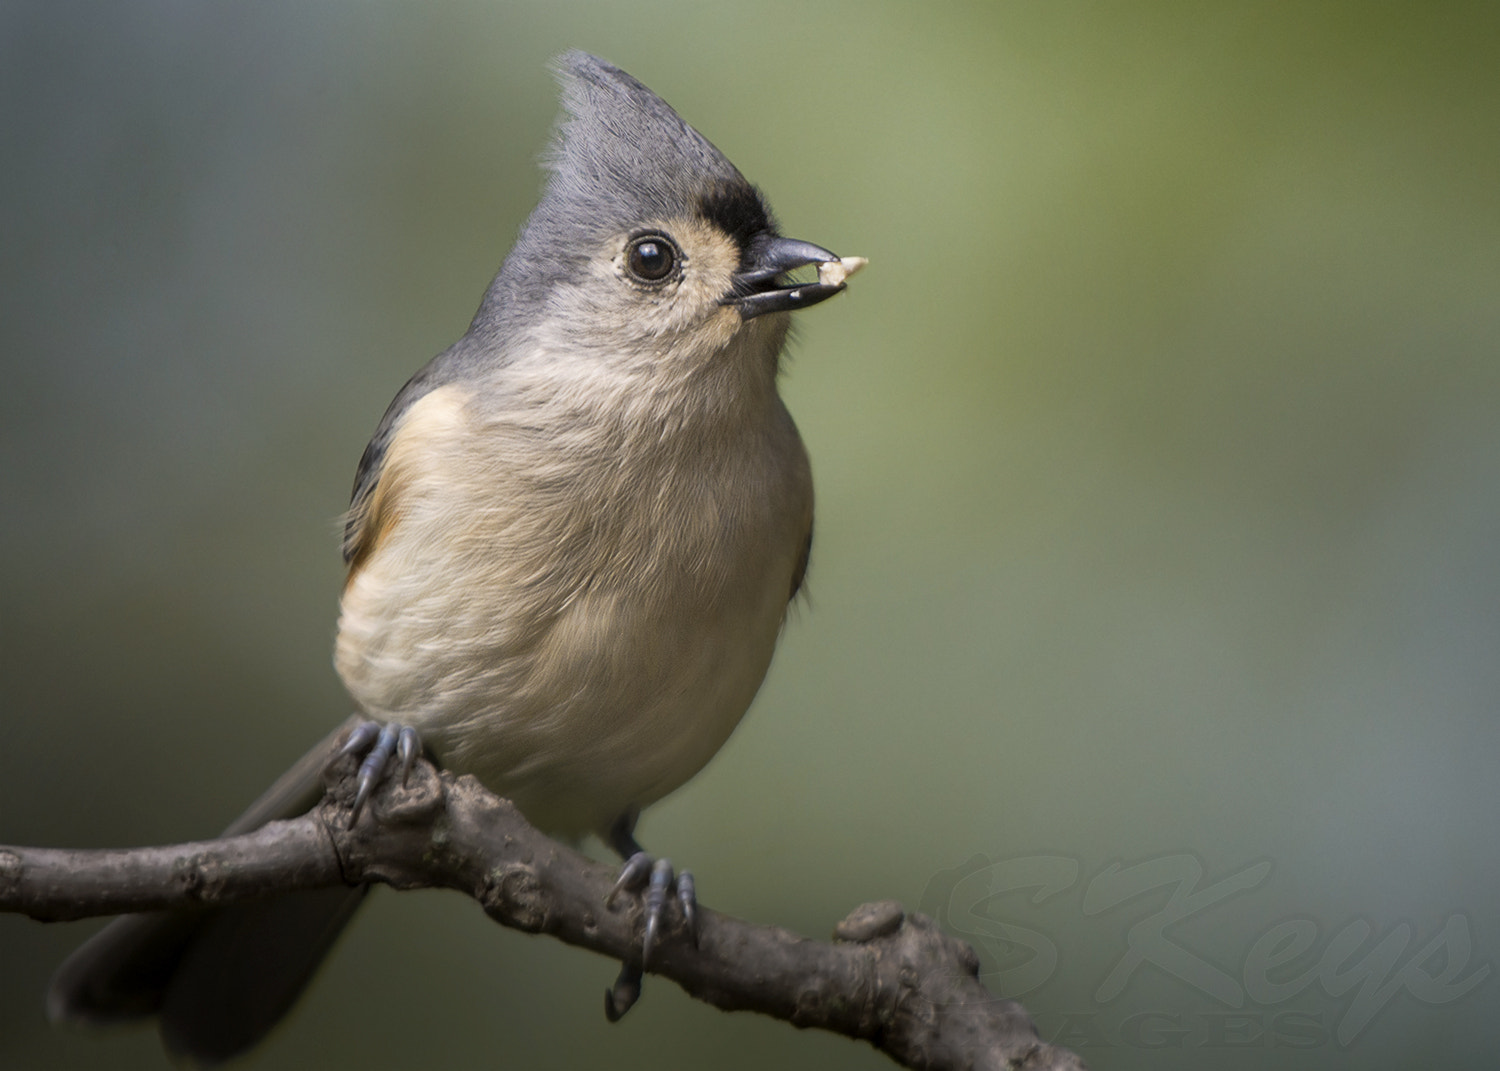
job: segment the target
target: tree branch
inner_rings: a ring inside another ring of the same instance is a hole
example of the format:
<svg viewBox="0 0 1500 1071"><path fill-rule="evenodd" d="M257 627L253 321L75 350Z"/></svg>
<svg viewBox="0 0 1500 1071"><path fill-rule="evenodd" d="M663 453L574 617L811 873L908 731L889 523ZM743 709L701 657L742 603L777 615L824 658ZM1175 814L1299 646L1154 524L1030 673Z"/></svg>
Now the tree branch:
<svg viewBox="0 0 1500 1071"><path fill-rule="evenodd" d="M328 796L307 815L239 836L167 847L93 851L0 847L0 909L45 921L154 910L208 907L306 889L377 881L401 889L447 887L473 897L496 922L524 931L546 933L617 960L639 963L642 923L639 897L624 895L606 903L616 872L539 833L509 804L467 777L455 777L421 761L404 787L391 784L378 793L355 828L346 828L353 792L352 761L331 770ZM697 947L688 940L679 915L673 914L652 957L650 972L671 979L694 997L726 1010L755 1010L790 1022L866 1040L908 1068L1082 1069L1076 1055L1041 1042L1031 1019L1018 1002L993 997L976 978L979 960L971 947L941 933L931 920L887 901L862 906L840 923L830 944L701 909Z"/></svg>

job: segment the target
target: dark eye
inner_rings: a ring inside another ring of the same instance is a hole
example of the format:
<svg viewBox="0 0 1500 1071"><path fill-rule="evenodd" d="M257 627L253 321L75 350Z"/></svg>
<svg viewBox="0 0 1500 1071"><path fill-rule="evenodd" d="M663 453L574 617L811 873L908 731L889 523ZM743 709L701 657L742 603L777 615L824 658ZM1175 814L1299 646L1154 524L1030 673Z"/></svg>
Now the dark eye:
<svg viewBox="0 0 1500 1071"><path fill-rule="evenodd" d="M671 240L662 235L648 234L633 239L627 249L627 265L631 274L641 281L651 283L661 282L673 273L678 263L678 252Z"/></svg>

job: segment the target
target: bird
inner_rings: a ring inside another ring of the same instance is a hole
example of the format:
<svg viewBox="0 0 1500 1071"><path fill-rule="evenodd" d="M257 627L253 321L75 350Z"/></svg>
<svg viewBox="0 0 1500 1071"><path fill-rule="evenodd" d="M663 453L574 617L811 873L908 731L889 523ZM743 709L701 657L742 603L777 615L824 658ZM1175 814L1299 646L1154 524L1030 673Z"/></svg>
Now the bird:
<svg viewBox="0 0 1500 1071"><path fill-rule="evenodd" d="M513 802L534 826L566 840L596 834L622 856L621 888L651 883L644 958L670 887L689 915L695 902L691 877L644 853L633 836L638 814L694 776L724 744L757 693L808 567L814 518L809 456L777 388L791 313L835 296L865 261L782 235L765 198L724 155L645 85L599 57L572 50L555 61L563 101L542 194L462 337L410 378L386 410L360 460L341 545L347 568L333 660L361 718L343 750L362 759L355 814L383 778L400 776L420 751ZM123 916L99 932L58 968L47 999L53 1020L101 1023L155 1017L169 1053L204 1066L253 1047L289 1010L367 891L362 887L319 890L202 913ZM229 828L231 835L306 811L322 796L320 744ZM639 990L640 968L625 968L617 988L625 1008Z"/></svg>

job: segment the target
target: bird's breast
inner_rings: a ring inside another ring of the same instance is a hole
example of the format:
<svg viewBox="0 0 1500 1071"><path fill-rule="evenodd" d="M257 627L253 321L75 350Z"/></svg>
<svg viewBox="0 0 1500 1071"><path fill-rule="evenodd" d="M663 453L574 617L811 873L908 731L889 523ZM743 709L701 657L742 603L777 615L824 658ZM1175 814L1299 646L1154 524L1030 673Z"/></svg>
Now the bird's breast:
<svg viewBox="0 0 1500 1071"><path fill-rule="evenodd" d="M600 829L629 806L645 806L691 777L721 745L755 695L771 658L812 510L806 455L778 400L773 411L703 429L654 427L594 414L570 401L568 413L485 406L469 392L449 385L414 402L393 435L380 476L380 532L344 591L336 660L347 687L371 717L416 725L446 764L513 798L537 824L568 834Z"/></svg>

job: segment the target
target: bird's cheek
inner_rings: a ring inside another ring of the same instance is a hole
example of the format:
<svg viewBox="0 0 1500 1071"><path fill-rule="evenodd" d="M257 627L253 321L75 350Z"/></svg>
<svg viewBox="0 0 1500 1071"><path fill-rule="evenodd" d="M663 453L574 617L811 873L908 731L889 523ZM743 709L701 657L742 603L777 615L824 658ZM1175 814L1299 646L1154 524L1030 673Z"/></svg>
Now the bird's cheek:
<svg viewBox="0 0 1500 1071"><path fill-rule="evenodd" d="M743 320L737 311L730 307L719 307L706 319L696 333L701 340L705 355L719 352L736 340L740 333L752 325L748 322Z"/></svg>

